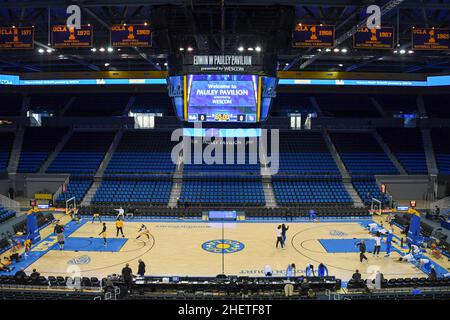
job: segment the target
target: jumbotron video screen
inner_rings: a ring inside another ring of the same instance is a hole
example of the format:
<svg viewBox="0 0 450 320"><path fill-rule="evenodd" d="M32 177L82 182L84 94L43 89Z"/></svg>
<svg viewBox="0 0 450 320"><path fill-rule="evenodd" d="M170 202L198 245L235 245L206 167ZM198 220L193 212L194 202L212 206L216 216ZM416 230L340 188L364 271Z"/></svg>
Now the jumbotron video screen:
<svg viewBox="0 0 450 320"><path fill-rule="evenodd" d="M196 74L187 76L187 102L188 122L242 122L253 123L257 121L258 96L258 76L254 75L204 75Z"/></svg>

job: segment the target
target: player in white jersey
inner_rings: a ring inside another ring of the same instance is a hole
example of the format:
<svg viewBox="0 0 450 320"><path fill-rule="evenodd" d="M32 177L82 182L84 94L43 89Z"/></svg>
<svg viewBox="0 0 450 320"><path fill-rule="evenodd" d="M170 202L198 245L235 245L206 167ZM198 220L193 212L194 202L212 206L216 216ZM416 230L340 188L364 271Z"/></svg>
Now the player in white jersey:
<svg viewBox="0 0 450 320"><path fill-rule="evenodd" d="M147 227L143 224L142 224L138 232L139 232L139 234L137 238L135 239L139 239L141 236L146 235L149 240L150 238L150 233Z"/></svg>
<svg viewBox="0 0 450 320"><path fill-rule="evenodd" d="M120 220L124 220L125 216L124 218L124 209L121 207L118 208L120 209L113 209L118 212L118 214L116 218L116 220L120 218L122 219Z"/></svg>

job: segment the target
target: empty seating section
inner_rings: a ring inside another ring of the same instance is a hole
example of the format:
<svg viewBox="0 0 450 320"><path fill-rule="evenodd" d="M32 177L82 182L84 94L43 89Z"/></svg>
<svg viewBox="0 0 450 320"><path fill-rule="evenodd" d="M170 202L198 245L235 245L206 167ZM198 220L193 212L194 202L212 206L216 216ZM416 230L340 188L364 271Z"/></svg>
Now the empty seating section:
<svg viewBox="0 0 450 320"><path fill-rule="evenodd" d="M427 174L428 172L422 137L420 129L414 129L384 128L377 130L383 139L407 172L409 174Z"/></svg>
<svg viewBox="0 0 450 320"><path fill-rule="evenodd" d="M341 157L347 169L351 175L363 175L386 174L398 174L398 171L388 157L381 148L371 133L361 132L352 132L340 133L335 132L330 134L330 136Z"/></svg>
<svg viewBox="0 0 450 320"><path fill-rule="evenodd" d="M70 179L69 183L67 186L67 190L64 194L62 193L58 196L57 201L59 205L65 206L65 201L72 198L73 197L75 197L76 201L77 204L81 203L82 200L92 184L92 180L88 179Z"/></svg>
<svg viewBox="0 0 450 320"><path fill-rule="evenodd" d="M176 142L171 142L171 132L160 132L152 130L146 131L134 131L124 132L121 140L111 159L105 172L106 175L123 174L169 173L175 171L175 165L171 158L171 151Z"/></svg>
<svg viewBox="0 0 450 320"><path fill-rule="evenodd" d="M328 205L332 204L343 205L351 205L353 202L340 179L309 179L307 180L273 180L272 182L277 203L285 206L289 206L301 204Z"/></svg>
<svg viewBox="0 0 450 320"><path fill-rule="evenodd" d="M384 203L388 203L388 197L381 193L380 187L378 186L374 177L360 177L352 179L352 183L355 189L362 200L366 205L370 205L372 201L372 197Z"/></svg>
<svg viewBox="0 0 450 320"><path fill-rule="evenodd" d="M33 94L30 96L29 109L35 111L45 111L55 113L59 113L69 102L72 96L67 94L58 94L54 93L50 95L48 94Z"/></svg>
<svg viewBox="0 0 450 320"><path fill-rule="evenodd" d="M169 108L172 104L168 95L165 93L152 92L154 93L138 93L134 96L136 97L131 109L134 112L140 112L145 111L154 113L158 113L158 112L171 115L171 110L173 114L173 108Z"/></svg>
<svg viewBox="0 0 450 320"><path fill-rule="evenodd" d="M25 132L19 163L17 171L22 173L31 172L38 172L42 164L43 164L59 142L67 132L68 128L64 127L28 127Z"/></svg>
<svg viewBox="0 0 450 320"><path fill-rule="evenodd" d="M391 115L399 113L413 113L418 112L417 105L417 95L409 95L395 94L387 95L379 94L374 96L374 98L388 115Z"/></svg>
<svg viewBox="0 0 450 320"><path fill-rule="evenodd" d="M14 93L0 93L0 102L1 100L0 115L3 116L19 116L21 111L23 99L23 95L22 94Z"/></svg>
<svg viewBox="0 0 450 320"><path fill-rule="evenodd" d="M9 210L1 205L0 206L0 223L2 223L7 220L15 216L16 214L16 212L12 210Z"/></svg>
<svg viewBox="0 0 450 320"><path fill-rule="evenodd" d="M199 174L205 175L212 174L219 174L236 175L243 174L260 175L260 163L257 150L257 142L246 138L244 142L242 139L240 145L245 144L245 148L242 153L238 148L236 143L234 147L233 151L227 152L227 148L225 144L228 140L223 140L221 144L216 144L217 150L209 152L214 144L202 144L201 153L197 151L197 145L202 142L192 139L190 154L185 154L184 166L183 171L184 175ZM211 156L211 160L207 160L205 156ZM218 163L211 163L213 159ZM237 144L240 141L234 140ZM249 146L251 145L256 147L254 148Z"/></svg>
<svg viewBox="0 0 450 320"><path fill-rule="evenodd" d="M0 172L6 172L6 170L8 166L10 155L14 140L14 133L12 132L1 132L0 135Z"/></svg>
<svg viewBox="0 0 450 320"><path fill-rule="evenodd" d="M446 118L450 118L450 110L449 108L450 94L441 94L437 95L424 95L423 98L428 117Z"/></svg>
<svg viewBox="0 0 450 320"><path fill-rule="evenodd" d="M79 94L69 108L64 114L64 116L75 117L91 117L114 116L121 116L130 98L130 94L126 93L87 93L83 94Z"/></svg>
<svg viewBox="0 0 450 320"><path fill-rule="evenodd" d="M437 165L439 170L441 174L450 174L450 129L446 128L447 129L432 129L431 132L433 146L436 158Z"/></svg>
<svg viewBox="0 0 450 320"><path fill-rule="evenodd" d="M273 102L270 113L276 116L285 116L290 113L301 112L316 112L311 102L309 95L294 93L278 93L276 98Z"/></svg>
<svg viewBox="0 0 450 320"><path fill-rule="evenodd" d="M51 164L46 172L55 173L67 173L79 175L93 175L96 171L103 159L106 152L111 144L115 134L114 132L91 131L93 132L74 132L64 147Z"/></svg>
<svg viewBox="0 0 450 320"><path fill-rule="evenodd" d="M367 95L359 94L322 94L314 96L322 112L323 116L336 117L363 118L368 118L381 117L381 115L373 103Z"/></svg>
<svg viewBox="0 0 450 320"><path fill-rule="evenodd" d="M279 139L280 148L279 161L280 166L279 171L280 174L307 175L315 175L319 174L332 175L339 175L339 170L330 153L321 133L319 132L303 132L299 133L294 131L286 132L281 131Z"/></svg>
<svg viewBox="0 0 450 320"><path fill-rule="evenodd" d="M92 204L107 204L136 205L140 204L155 205L162 205L166 206L168 203L172 187L172 182L168 180L111 180L103 180L92 200Z"/></svg>
<svg viewBox="0 0 450 320"><path fill-rule="evenodd" d="M200 206L204 205L209 206L228 206L263 206L265 203L264 193L261 181L257 180L235 180L184 180L182 186L180 199L183 203L187 201L189 206Z"/></svg>

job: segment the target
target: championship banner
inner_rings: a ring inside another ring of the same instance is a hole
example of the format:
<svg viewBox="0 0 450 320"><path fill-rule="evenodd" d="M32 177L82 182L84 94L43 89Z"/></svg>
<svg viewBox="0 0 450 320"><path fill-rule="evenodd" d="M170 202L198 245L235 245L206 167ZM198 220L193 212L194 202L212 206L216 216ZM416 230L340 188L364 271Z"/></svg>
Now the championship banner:
<svg viewBox="0 0 450 320"><path fill-rule="evenodd" d="M93 39L93 30L92 26L85 25L78 29L64 25L56 25L52 27L51 31L52 41L52 46L55 48L87 48L92 47Z"/></svg>
<svg viewBox="0 0 450 320"><path fill-rule="evenodd" d="M116 47L152 47L152 39L150 26L142 24L143 25L112 25L110 32L110 40L111 46Z"/></svg>
<svg viewBox="0 0 450 320"><path fill-rule="evenodd" d="M412 48L415 50L450 50L450 29L421 28L412 28Z"/></svg>
<svg viewBox="0 0 450 320"><path fill-rule="evenodd" d="M34 49L34 27L22 27L18 28L8 27L0 27L0 49Z"/></svg>
<svg viewBox="0 0 450 320"><path fill-rule="evenodd" d="M333 47L335 38L335 33L334 26L326 25L308 25L298 24L295 28L293 35L293 47L299 48L306 47Z"/></svg>
<svg viewBox="0 0 450 320"><path fill-rule="evenodd" d="M362 28L358 28L353 38L353 47L356 49L394 49L394 30L392 27L370 28L364 27Z"/></svg>

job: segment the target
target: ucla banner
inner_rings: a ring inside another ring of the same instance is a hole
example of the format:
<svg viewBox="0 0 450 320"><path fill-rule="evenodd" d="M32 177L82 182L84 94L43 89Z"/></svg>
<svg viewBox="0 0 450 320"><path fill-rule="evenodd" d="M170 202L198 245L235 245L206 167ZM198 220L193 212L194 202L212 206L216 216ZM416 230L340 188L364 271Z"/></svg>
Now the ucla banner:
<svg viewBox="0 0 450 320"><path fill-rule="evenodd" d="M415 50L450 50L450 29L423 28L412 28L412 48Z"/></svg>
<svg viewBox="0 0 450 320"><path fill-rule="evenodd" d="M354 48L359 49L393 49L394 45L394 29L391 27L371 28L363 27L358 29L354 35L353 40L353 44Z"/></svg>
<svg viewBox="0 0 450 320"><path fill-rule="evenodd" d="M0 27L0 49L34 49L34 27L22 27L18 28L12 27Z"/></svg>
<svg viewBox="0 0 450 320"><path fill-rule="evenodd" d="M299 48L306 47L315 47L319 48L324 47L333 47L335 38L335 33L334 26L326 25L309 25L297 24L293 36L293 47Z"/></svg>
<svg viewBox="0 0 450 320"><path fill-rule="evenodd" d="M110 36L111 46L116 47L151 47L152 43L151 30L149 25L112 25L110 32Z"/></svg>
<svg viewBox="0 0 450 320"><path fill-rule="evenodd" d="M78 29L64 25L56 25L52 27L51 32L52 38L52 46L55 48L87 48L92 47L93 39L93 30L92 26L85 25Z"/></svg>

